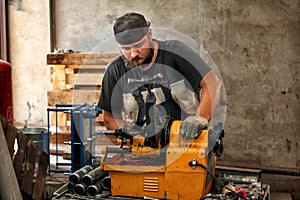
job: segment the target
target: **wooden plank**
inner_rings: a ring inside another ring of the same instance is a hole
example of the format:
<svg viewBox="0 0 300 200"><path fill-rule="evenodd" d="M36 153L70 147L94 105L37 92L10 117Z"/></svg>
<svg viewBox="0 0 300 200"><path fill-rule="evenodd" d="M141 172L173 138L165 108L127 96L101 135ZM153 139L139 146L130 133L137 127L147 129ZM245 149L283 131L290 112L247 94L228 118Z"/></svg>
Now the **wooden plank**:
<svg viewBox="0 0 300 200"><path fill-rule="evenodd" d="M56 112L51 112L51 126L56 126L61 130L68 130L67 125L68 115L69 115L71 114L61 112L57 112L57 115Z"/></svg>
<svg viewBox="0 0 300 200"><path fill-rule="evenodd" d="M64 144L64 142L69 142L71 139L71 134L70 132L66 133L58 133L52 132L50 136L50 144L56 144L56 139L57 141L57 143L60 144Z"/></svg>
<svg viewBox="0 0 300 200"><path fill-rule="evenodd" d="M71 149L71 145L69 144L58 144L57 146L55 145L51 145L50 152L51 155L63 155L64 151Z"/></svg>
<svg viewBox="0 0 300 200"><path fill-rule="evenodd" d="M52 90L59 89L64 90L65 88L66 81L66 77L65 73L66 73L65 65L52 65L50 68L50 76L51 88Z"/></svg>
<svg viewBox="0 0 300 200"><path fill-rule="evenodd" d="M54 106L57 104L72 104L72 97L73 91L71 90L52 90L47 92L48 100L48 106L56 107Z"/></svg>
<svg viewBox="0 0 300 200"><path fill-rule="evenodd" d="M31 196L33 187L32 188L33 182L34 172L35 168L37 155L38 151L36 145L32 142L34 141L29 140L28 145L27 143L28 149L27 155L26 157L24 175L23 180L21 188L27 195Z"/></svg>
<svg viewBox="0 0 300 200"><path fill-rule="evenodd" d="M74 71L74 69L77 69L85 71L83 70L88 69L98 69L102 71L104 71L106 68L106 64L102 65L66 65L66 70L68 70L68 72Z"/></svg>
<svg viewBox="0 0 300 200"><path fill-rule="evenodd" d="M93 85L101 85L103 77L103 73L80 73L78 74L67 74L66 77L66 84L70 84L74 85L76 84Z"/></svg>
<svg viewBox="0 0 300 200"><path fill-rule="evenodd" d="M103 74L104 73L79 73L77 74L66 74L66 89L73 89L74 87L74 85L80 85L95 86L95 89L100 85L102 84Z"/></svg>
<svg viewBox="0 0 300 200"><path fill-rule="evenodd" d="M75 84L73 88L75 89L73 90L91 90L89 91L96 90L100 90L101 88L101 86L99 85L85 85L83 84L79 85Z"/></svg>
<svg viewBox="0 0 300 200"><path fill-rule="evenodd" d="M95 89L93 90L73 90L72 100L73 104L80 104L86 102L88 104L93 103L97 103L100 95L100 91Z"/></svg>
<svg viewBox="0 0 300 200"><path fill-rule="evenodd" d="M21 132L20 131L17 135L17 139L18 149L14 159L13 165L15 170L16 176L20 187L23 179L22 173L24 160L25 160L25 155L26 145L28 141L28 137L24 134Z"/></svg>
<svg viewBox="0 0 300 200"><path fill-rule="evenodd" d="M72 155L71 157L72 154L71 153L71 149L70 149L63 151L63 155L62 153L63 159L70 160L71 160Z"/></svg>
<svg viewBox="0 0 300 200"><path fill-rule="evenodd" d="M51 64L49 65L55 64L74 65L105 65L112 59L121 54L118 52L96 52L98 53L90 52L85 52L83 53L70 53L58 54L52 53L47 55L47 64Z"/></svg>
<svg viewBox="0 0 300 200"><path fill-rule="evenodd" d="M46 177L47 173L48 161L48 154L43 151L42 151L39 157L38 169L35 183L33 191L33 196L32 194L33 199L40 200L44 199L43 198L43 194Z"/></svg>
<svg viewBox="0 0 300 200"><path fill-rule="evenodd" d="M80 104L85 102L88 103L97 103L100 95L100 93L99 89L95 89L93 90L54 90L48 91L48 106L56 107L54 106L57 104Z"/></svg>

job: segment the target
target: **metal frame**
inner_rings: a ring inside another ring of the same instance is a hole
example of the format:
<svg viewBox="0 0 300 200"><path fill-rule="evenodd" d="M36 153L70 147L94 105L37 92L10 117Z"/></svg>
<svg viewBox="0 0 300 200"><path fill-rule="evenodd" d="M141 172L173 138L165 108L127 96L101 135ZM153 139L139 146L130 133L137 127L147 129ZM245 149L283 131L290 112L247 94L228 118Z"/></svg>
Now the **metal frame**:
<svg viewBox="0 0 300 200"><path fill-rule="evenodd" d="M95 119L97 110L95 104L90 104L85 103L81 104L56 104L55 108L47 108L48 128L48 173L54 172L63 173L72 173L87 164L91 165L92 156L86 159L85 154L85 145L89 143L89 152L92 152L92 141L93 135L95 131L95 127L92 124ZM58 126L57 128L58 120L58 112L62 112L67 113L71 115L71 136L70 141L65 143L71 145L71 163L59 162L58 159ZM56 112L56 138L55 151L56 161L55 165L56 165L55 169L51 168L50 157L50 112ZM84 134L85 132L85 120L88 120L89 126L88 133L86 138ZM70 170L58 169L59 166L70 166ZM75 120L79 119L79 127L76 127ZM79 161L75 154L79 154ZM84 141L80 140L84 137ZM79 151L75 151L79 149Z"/></svg>

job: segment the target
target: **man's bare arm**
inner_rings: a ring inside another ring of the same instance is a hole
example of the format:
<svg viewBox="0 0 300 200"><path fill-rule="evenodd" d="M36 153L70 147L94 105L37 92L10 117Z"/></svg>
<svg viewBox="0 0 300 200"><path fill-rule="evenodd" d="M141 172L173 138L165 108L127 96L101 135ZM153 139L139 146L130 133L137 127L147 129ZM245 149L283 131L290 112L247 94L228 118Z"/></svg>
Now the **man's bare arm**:
<svg viewBox="0 0 300 200"><path fill-rule="evenodd" d="M201 100L199 105L197 114L202 117L203 117L208 120L210 120L213 115L214 112L219 103L220 99L220 92L222 84L221 80L218 77L212 69L210 72L209 72L205 75L200 83L201 89L202 87L201 94Z"/></svg>

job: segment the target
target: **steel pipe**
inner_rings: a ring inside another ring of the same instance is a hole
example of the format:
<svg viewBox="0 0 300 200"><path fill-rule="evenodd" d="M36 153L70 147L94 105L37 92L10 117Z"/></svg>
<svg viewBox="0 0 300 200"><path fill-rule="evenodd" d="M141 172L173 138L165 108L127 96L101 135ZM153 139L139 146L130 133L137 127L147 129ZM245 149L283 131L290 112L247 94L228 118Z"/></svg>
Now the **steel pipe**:
<svg viewBox="0 0 300 200"><path fill-rule="evenodd" d="M82 177L81 183L85 186L87 186L91 185L97 180L104 176L107 173L103 171L99 168L101 167L98 167L88 173Z"/></svg>
<svg viewBox="0 0 300 200"><path fill-rule="evenodd" d="M101 182L101 184L103 188L103 189L108 190L112 189L111 188L111 177L109 176L107 176L103 178Z"/></svg>
<svg viewBox="0 0 300 200"><path fill-rule="evenodd" d="M91 166L87 165L85 166L71 174L69 177L69 182L75 183L76 184L81 182L81 179L84 175L93 170L93 168Z"/></svg>
<svg viewBox="0 0 300 200"><path fill-rule="evenodd" d="M99 181L94 184L87 187L86 192L89 197L92 198L94 197L101 192L102 188L102 183L103 182Z"/></svg>
<svg viewBox="0 0 300 200"><path fill-rule="evenodd" d="M76 184L73 190L74 194L80 195L84 195L86 189L85 188L83 184Z"/></svg>

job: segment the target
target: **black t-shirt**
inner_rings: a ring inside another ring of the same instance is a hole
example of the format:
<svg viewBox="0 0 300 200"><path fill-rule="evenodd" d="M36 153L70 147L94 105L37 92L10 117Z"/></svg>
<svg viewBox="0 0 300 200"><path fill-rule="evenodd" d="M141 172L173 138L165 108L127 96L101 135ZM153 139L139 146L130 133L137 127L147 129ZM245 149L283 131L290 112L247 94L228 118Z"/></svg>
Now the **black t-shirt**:
<svg viewBox="0 0 300 200"><path fill-rule="evenodd" d="M141 70L139 67L129 70L125 68L123 56L118 56L109 63L104 74L98 106L103 110L115 113L121 113L124 104L122 94L131 93L138 88L143 88L143 80L150 80L151 89L159 87L164 91L165 97L165 102L161 103L169 115L175 119L179 119L183 117L179 106L172 98L170 85L183 80L187 87L194 92L195 97L199 99L200 86L200 82L205 74L211 70L198 54L186 45L179 41L175 40L171 40L167 41L158 41L158 53L154 64L146 71Z"/></svg>

